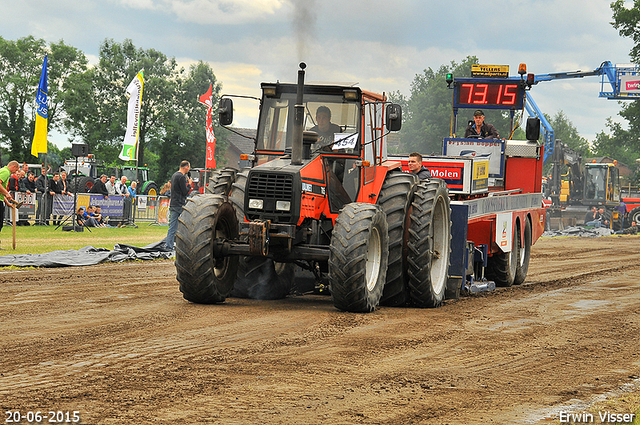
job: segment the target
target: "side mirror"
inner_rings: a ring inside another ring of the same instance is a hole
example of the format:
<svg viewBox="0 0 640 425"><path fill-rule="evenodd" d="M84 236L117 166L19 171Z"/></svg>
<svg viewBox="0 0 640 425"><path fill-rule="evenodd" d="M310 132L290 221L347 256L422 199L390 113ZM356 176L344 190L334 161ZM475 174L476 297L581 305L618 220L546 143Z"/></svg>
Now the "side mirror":
<svg viewBox="0 0 640 425"><path fill-rule="evenodd" d="M233 121L233 104L232 99L228 98L222 98L219 102L219 124L225 126L230 125Z"/></svg>
<svg viewBox="0 0 640 425"><path fill-rule="evenodd" d="M400 131L402 124L402 110L400 105L396 104L389 104L386 109L386 120L385 125L389 131Z"/></svg>
<svg viewBox="0 0 640 425"><path fill-rule="evenodd" d="M535 141L539 140L540 134L540 119L535 117L531 117L527 119L526 128L526 139L529 141Z"/></svg>

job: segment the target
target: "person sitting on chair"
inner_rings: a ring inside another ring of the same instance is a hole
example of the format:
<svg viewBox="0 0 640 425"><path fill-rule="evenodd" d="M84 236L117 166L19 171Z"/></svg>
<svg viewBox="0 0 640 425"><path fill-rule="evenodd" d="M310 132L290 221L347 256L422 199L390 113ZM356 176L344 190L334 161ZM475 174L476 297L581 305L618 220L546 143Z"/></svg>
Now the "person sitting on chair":
<svg viewBox="0 0 640 425"><path fill-rule="evenodd" d="M494 126L485 122L485 116L482 110L476 110L473 117L473 121L470 121L465 131L465 138L472 138L495 139L499 138L497 130Z"/></svg>

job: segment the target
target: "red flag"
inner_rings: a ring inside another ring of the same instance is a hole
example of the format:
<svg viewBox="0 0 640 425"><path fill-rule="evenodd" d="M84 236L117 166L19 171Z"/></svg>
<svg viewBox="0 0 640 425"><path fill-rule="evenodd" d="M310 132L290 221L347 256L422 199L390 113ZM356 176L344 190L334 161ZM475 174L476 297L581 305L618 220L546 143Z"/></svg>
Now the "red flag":
<svg viewBox="0 0 640 425"><path fill-rule="evenodd" d="M205 168L212 169L216 169L215 154L215 143L216 141L213 129L212 120L212 83L207 92L199 97L199 102L207 106L206 131L206 157Z"/></svg>

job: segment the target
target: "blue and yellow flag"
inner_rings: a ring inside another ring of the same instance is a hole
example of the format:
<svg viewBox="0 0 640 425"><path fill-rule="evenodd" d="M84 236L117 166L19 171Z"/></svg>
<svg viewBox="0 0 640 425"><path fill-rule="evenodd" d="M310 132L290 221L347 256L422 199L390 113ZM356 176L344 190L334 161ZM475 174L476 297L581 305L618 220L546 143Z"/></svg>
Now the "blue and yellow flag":
<svg viewBox="0 0 640 425"><path fill-rule="evenodd" d="M47 153L47 138L48 116L47 75L47 55L45 55L38 89L36 98L37 108L34 136L32 143L31 152L32 155L38 157L38 153Z"/></svg>

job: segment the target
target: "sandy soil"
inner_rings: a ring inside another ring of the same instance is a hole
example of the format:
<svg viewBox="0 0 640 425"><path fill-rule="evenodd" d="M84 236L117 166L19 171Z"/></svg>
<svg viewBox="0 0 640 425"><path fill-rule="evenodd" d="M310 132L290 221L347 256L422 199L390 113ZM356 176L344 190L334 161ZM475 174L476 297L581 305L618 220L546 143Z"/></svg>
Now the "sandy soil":
<svg viewBox="0 0 640 425"><path fill-rule="evenodd" d="M606 237L594 239L569 238L541 239L533 248L529 276L524 285L448 302L441 308L429 310L382 308L369 315L337 312L329 297L308 295L277 301L230 299L223 305L194 305L181 298L172 261L134 262L87 267L0 272L1 320L0 404L7 424L10 411L31 412L69 412L78 411L83 424L255 424L259 423L292 424L484 424L551 423L563 406L637 384L640 373L640 284L640 237Z"/></svg>

